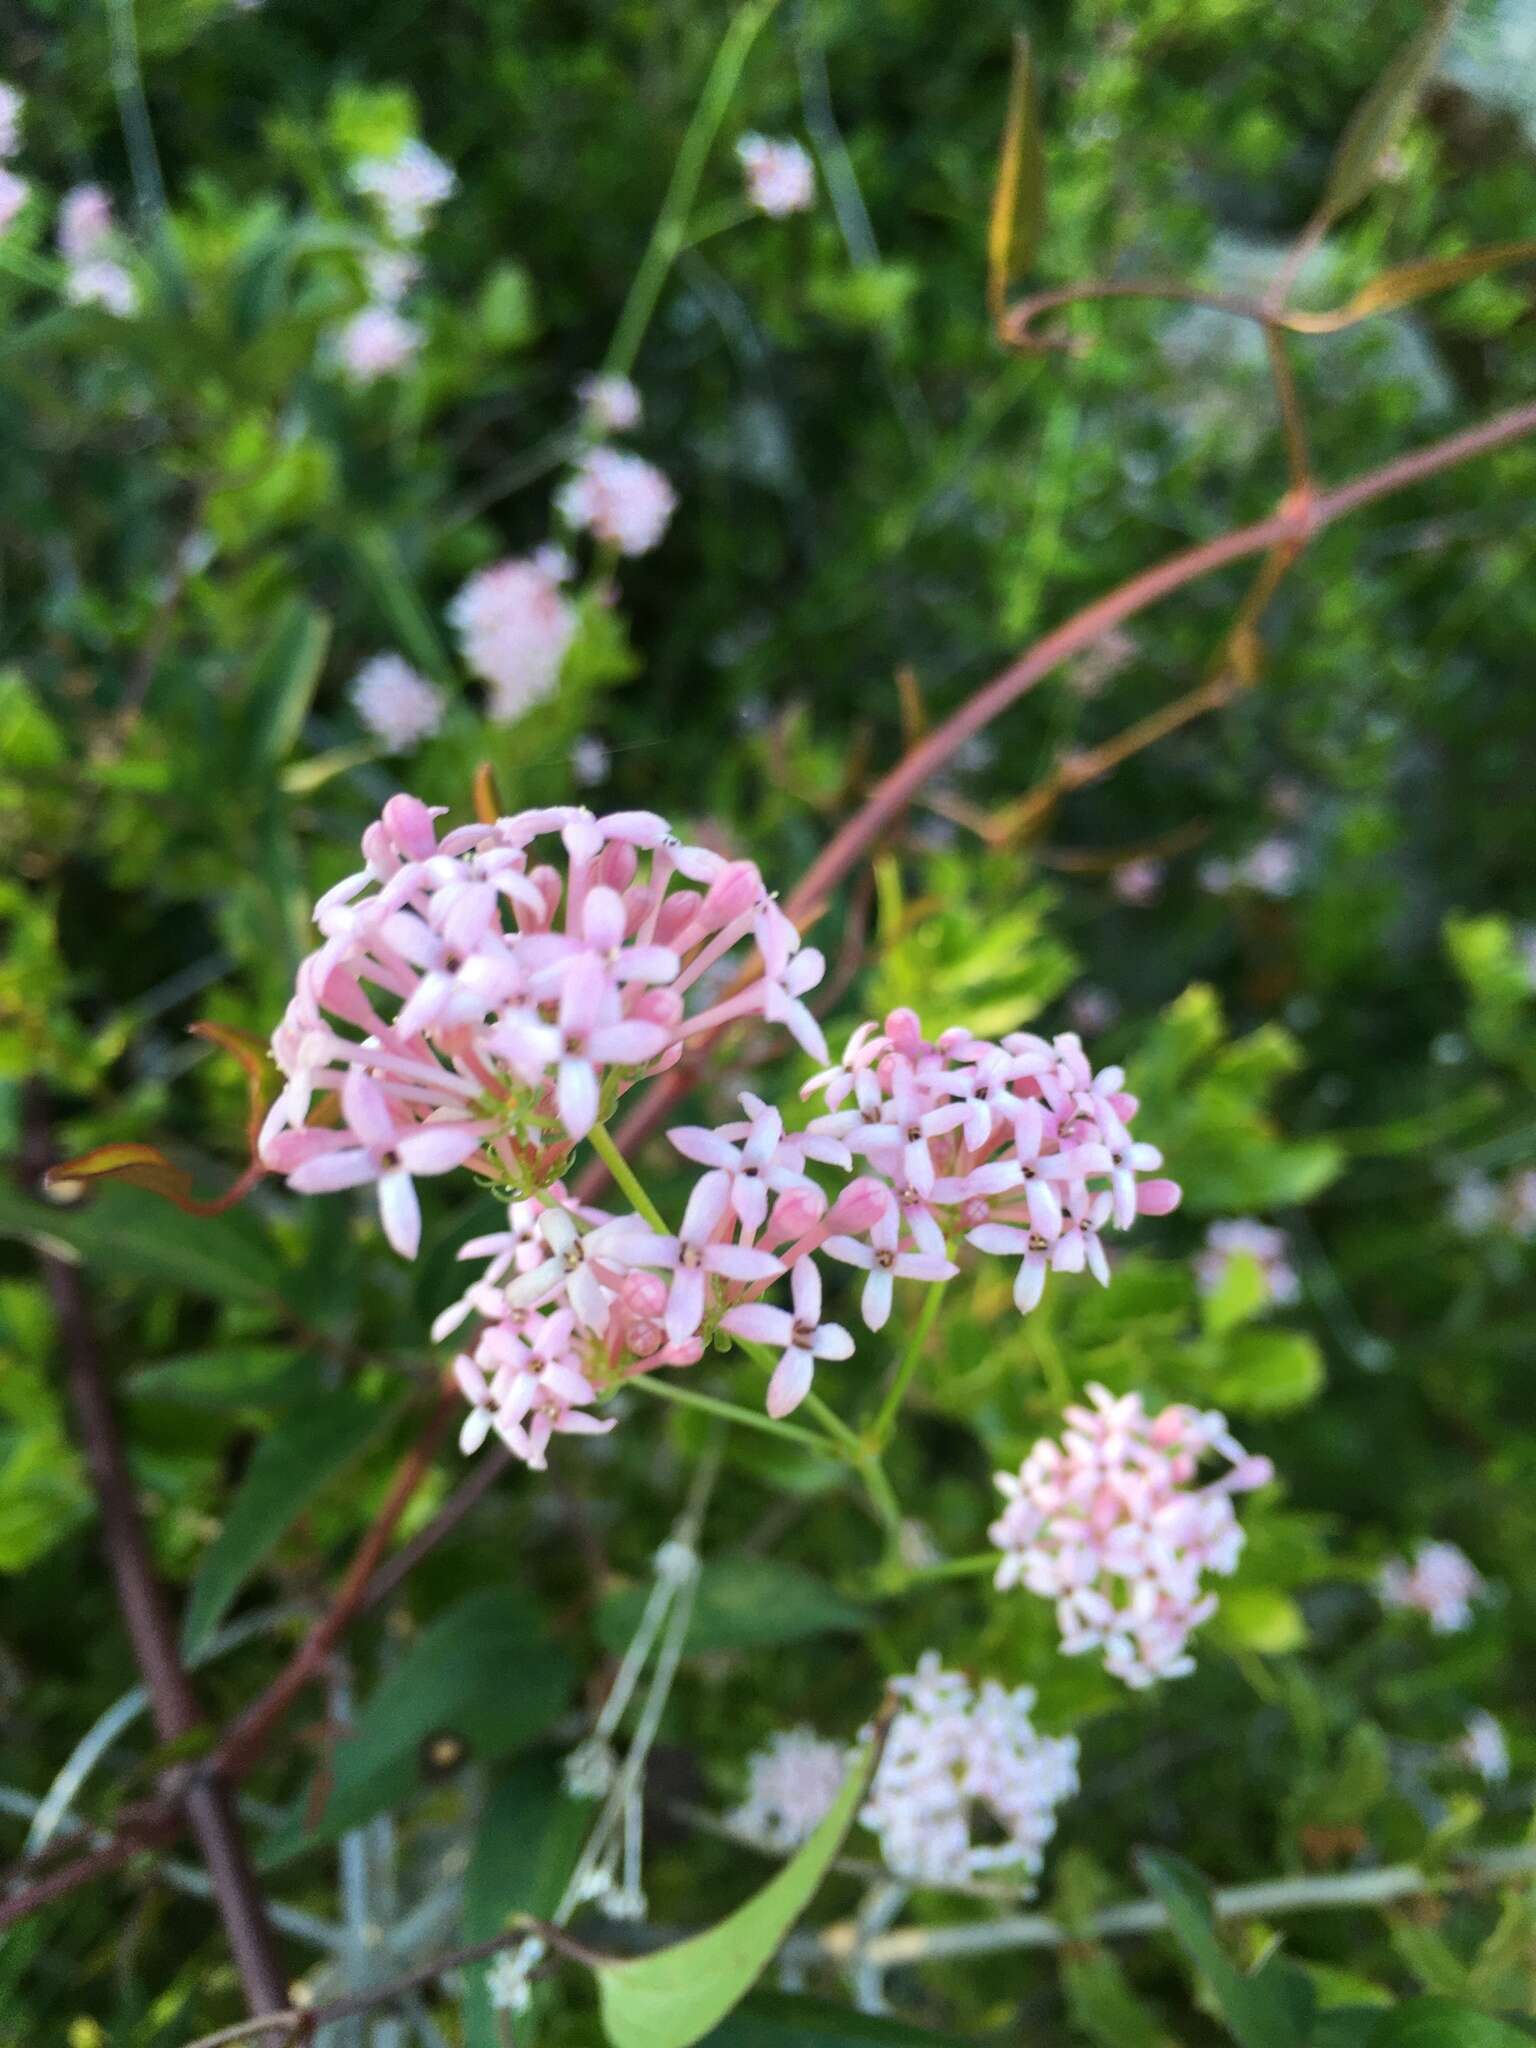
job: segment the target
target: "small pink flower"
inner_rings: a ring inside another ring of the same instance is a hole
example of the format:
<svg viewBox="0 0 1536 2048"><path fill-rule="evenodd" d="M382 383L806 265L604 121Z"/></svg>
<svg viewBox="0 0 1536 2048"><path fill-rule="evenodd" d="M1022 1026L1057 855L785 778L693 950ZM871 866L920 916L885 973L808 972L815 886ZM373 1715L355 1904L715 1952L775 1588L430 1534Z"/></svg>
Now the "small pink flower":
<svg viewBox="0 0 1536 2048"><path fill-rule="evenodd" d="M347 381L363 387L403 369L419 351L423 338L421 329L389 305L368 305L352 316L336 333L334 344L336 359Z"/></svg>
<svg viewBox="0 0 1536 2048"><path fill-rule="evenodd" d="M415 1258L420 1236L420 1212L412 1177L442 1174L462 1164L478 1147L482 1126L452 1122L431 1123L401 1130L391 1114L388 1096L377 1081L354 1066L343 1084L341 1102L346 1131L313 1130L291 1135L311 1141L311 1149L288 1173L289 1186L302 1193L332 1192L376 1181L381 1221L389 1243L402 1257Z"/></svg>
<svg viewBox="0 0 1536 2048"><path fill-rule="evenodd" d="M664 1320L665 1335L675 1343L693 1336L703 1322L709 1276L747 1285L773 1278L783 1270L781 1262L766 1252L716 1239L716 1233L725 1220L731 1197L731 1175L713 1170L703 1175L692 1190L678 1235L652 1235L643 1253L637 1246L633 1254L634 1263L673 1271Z"/></svg>
<svg viewBox="0 0 1536 2048"><path fill-rule="evenodd" d="M56 232L57 244L61 258L70 266L80 266L101 253L103 244L110 240L115 226L111 198L100 185L83 183L67 191L60 203Z"/></svg>
<svg viewBox="0 0 1536 2048"><path fill-rule="evenodd" d="M754 1235L761 1229L767 1214L770 1193L779 1193L791 1187L810 1185L805 1175L779 1161L784 1122L778 1112L760 1103L740 1143L732 1143L723 1133L700 1127L675 1127L667 1132L668 1141L686 1158L706 1167L727 1173L730 1184L730 1206L741 1223Z"/></svg>
<svg viewBox="0 0 1536 2048"><path fill-rule="evenodd" d="M821 1322L822 1289L819 1271L811 1257L801 1257L791 1269L792 1313L759 1302L726 1311L720 1326L733 1335L780 1349L783 1354L770 1382L766 1403L769 1416L779 1419L793 1412L810 1392L817 1360L841 1360L853 1355L853 1339L841 1325Z"/></svg>
<svg viewBox="0 0 1536 2048"><path fill-rule="evenodd" d="M405 142L390 157L372 157L356 163L350 177L355 190L379 204L392 233L403 241L414 241L423 231L430 216L455 190L457 181L452 170L423 143L413 138Z"/></svg>
<svg viewBox="0 0 1536 2048"><path fill-rule="evenodd" d="M470 670L491 686L490 716L499 722L511 722L553 691L577 628L577 613L559 588L565 571L560 565L536 557L507 559L471 577L450 604L448 615L459 636L462 653Z"/></svg>
<svg viewBox="0 0 1536 2048"><path fill-rule="evenodd" d="M1111 886L1116 896L1123 902L1134 907L1144 907L1155 901L1162 889L1166 865L1160 860L1144 855L1122 863L1111 872Z"/></svg>
<svg viewBox="0 0 1536 2048"><path fill-rule="evenodd" d="M11 226L24 208L31 191L29 182L13 173L0 162L0 234L4 234Z"/></svg>
<svg viewBox="0 0 1536 2048"><path fill-rule="evenodd" d="M861 1294L861 1318L871 1331L881 1330L889 1319L893 1300L893 1280L899 1276L936 1284L954 1277L959 1269L953 1262L918 1251L899 1251L900 1219L896 1204L889 1204L879 1219L872 1225L868 1244L850 1236L836 1235L826 1238L822 1250L835 1259L865 1270L869 1275Z"/></svg>

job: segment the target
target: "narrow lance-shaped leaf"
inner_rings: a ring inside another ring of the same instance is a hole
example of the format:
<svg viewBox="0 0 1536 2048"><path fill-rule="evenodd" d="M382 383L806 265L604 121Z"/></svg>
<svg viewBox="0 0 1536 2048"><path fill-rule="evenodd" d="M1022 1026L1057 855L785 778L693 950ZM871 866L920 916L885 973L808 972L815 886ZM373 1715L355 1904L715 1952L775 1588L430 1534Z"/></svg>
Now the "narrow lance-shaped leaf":
<svg viewBox="0 0 1536 2048"><path fill-rule="evenodd" d="M239 1591L295 1521L335 1477L356 1458L378 1430L388 1411L382 1404L365 1401L349 1388L317 1396L260 1443L219 1533L205 1555L194 1581L183 1627L183 1647L190 1655L204 1646Z"/></svg>
<svg viewBox="0 0 1536 2048"><path fill-rule="evenodd" d="M1373 316L1399 308L1482 275L1522 263L1536 262L1536 241L1525 240L1411 262L1381 272L1339 308L1313 313L1292 311L1285 314L1279 323L1300 334L1334 333Z"/></svg>
<svg viewBox="0 0 1536 2048"><path fill-rule="evenodd" d="M1045 172L1032 48L1028 36L1021 31L1015 34L1009 95L988 228L988 306L994 321L1001 320L1009 285L1032 264L1044 227Z"/></svg>
<svg viewBox="0 0 1536 2048"><path fill-rule="evenodd" d="M248 692L244 737L248 761L264 772L287 758L297 741L315 694L331 637L331 620L315 608L296 601L283 613L257 664Z"/></svg>
<svg viewBox="0 0 1536 2048"><path fill-rule="evenodd" d="M1207 1981L1220 2012L1240 2048L1301 2048L1288 2001L1276 1985L1242 1974L1228 1956L1216 1934L1205 1887L1197 1872L1181 1858L1143 1851L1136 1862L1144 1882L1166 1909L1175 1939Z"/></svg>
<svg viewBox="0 0 1536 2048"><path fill-rule="evenodd" d="M879 1755L888 1714L856 1756L832 1809L790 1862L738 1910L706 1932L635 1960L602 1963L597 1972L601 2016L611 2048L692 2048L746 1996L818 1890L861 1805Z"/></svg>
<svg viewBox="0 0 1536 2048"><path fill-rule="evenodd" d="M1337 147L1317 218L1332 223L1365 197L1375 183L1382 158L1411 117L1423 87L1433 73L1460 0L1436 0L1418 30L1393 57L1353 114Z"/></svg>

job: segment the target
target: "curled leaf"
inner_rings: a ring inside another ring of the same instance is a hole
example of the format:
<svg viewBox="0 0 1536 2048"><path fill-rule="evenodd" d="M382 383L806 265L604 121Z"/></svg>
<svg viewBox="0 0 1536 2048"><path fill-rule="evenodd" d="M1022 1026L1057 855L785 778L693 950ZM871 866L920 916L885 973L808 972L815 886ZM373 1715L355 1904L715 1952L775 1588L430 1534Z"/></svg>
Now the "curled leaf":
<svg viewBox="0 0 1536 2048"><path fill-rule="evenodd" d="M191 1032L235 1057L246 1071L248 1087L246 1137L249 1156L246 1168L222 1195L205 1201L193 1196L191 1174L171 1161L159 1148L145 1143L126 1141L104 1144L49 1168L43 1178L43 1189L55 1200L65 1204L78 1200L94 1182L118 1180L160 1196L185 1213L200 1216L215 1216L236 1205L266 1173L257 1155L257 1143L267 1104L268 1058L266 1046L248 1033L205 1019L189 1027Z"/></svg>
<svg viewBox="0 0 1536 2048"><path fill-rule="evenodd" d="M988 308L995 323L1002 319L1008 287L1034 260L1044 227L1045 174L1032 49L1028 36L1020 30L1014 37L1010 89L988 227Z"/></svg>

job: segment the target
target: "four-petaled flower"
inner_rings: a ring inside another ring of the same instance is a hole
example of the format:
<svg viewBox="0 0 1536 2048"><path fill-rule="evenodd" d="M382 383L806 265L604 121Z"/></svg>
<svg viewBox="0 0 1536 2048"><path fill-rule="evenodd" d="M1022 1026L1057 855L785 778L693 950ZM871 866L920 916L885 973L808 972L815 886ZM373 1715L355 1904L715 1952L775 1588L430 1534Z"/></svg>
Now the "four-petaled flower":
<svg viewBox="0 0 1536 2048"><path fill-rule="evenodd" d="M835 1323L821 1323L822 1287L819 1271L809 1256L796 1261L790 1272L793 1313L762 1303L750 1303L726 1311L720 1326L733 1335L782 1350L767 1392L768 1415L780 1419L796 1409L811 1390L816 1360L844 1360L853 1354L854 1342L846 1329Z"/></svg>

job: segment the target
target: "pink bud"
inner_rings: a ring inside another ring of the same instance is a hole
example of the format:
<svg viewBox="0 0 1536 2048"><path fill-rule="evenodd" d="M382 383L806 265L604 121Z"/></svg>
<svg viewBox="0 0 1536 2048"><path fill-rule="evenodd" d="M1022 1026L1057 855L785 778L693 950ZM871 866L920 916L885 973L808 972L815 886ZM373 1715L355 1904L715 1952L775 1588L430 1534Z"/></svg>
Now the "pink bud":
<svg viewBox="0 0 1536 2048"><path fill-rule="evenodd" d="M906 1006L889 1012L884 1023L884 1033L896 1050L909 1057L921 1050L923 1043L920 1022L915 1012Z"/></svg>
<svg viewBox="0 0 1536 2048"><path fill-rule="evenodd" d="M546 908L546 921L552 922L558 910L563 890L563 879L558 869L546 864L533 869L529 877L544 899Z"/></svg>
<svg viewBox="0 0 1536 2048"><path fill-rule="evenodd" d="M620 1289L621 1298L632 1315L642 1318L659 1318L664 1312L668 1296L666 1284L655 1274L633 1272L625 1277Z"/></svg>
<svg viewBox="0 0 1536 2048"><path fill-rule="evenodd" d="M417 860L429 858L435 849L436 837L433 817L442 814L440 809L435 812L415 797L401 792L387 801L382 812L382 822L393 843L407 858Z"/></svg>
<svg viewBox="0 0 1536 2048"><path fill-rule="evenodd" d="M658 919L656 933L657 943L671 946L679 935L694 921L703 900L699 892L691 890L679 890L671 893L664 899Z"/></svg>
<svg viewBox="0 0 1536 2048"><path fill-rule="evenodd" d="M751 911L763 889L760 872L753 863L746 861L730 862L712 882L702 904L700 918L706 929L719 929Z"/></svg>
<svg viewBox="0 0 1536 2048"><path fill-rule="evenodd" d="M665 1335L659 1322L641 1319L629 1322L626 1334L629 1349L635 1357L650 1359L660 1348Z"/></svg>
<svg viewBox="0 0 1536 2048"><path fill-rule="evenodd" d="M638 856L634 847L627 842L615 840L606 845L598 865L597 880L622 894L633 880L638 868Z"/></svg>
<svg viewBox="0 0 1536 2048"><path fill-rule="evenodd" d="M1153 1179L1140 1182L1136 1191L1138 1212L1147 1215L1166 1215L1178 1208L1182 1197L1182 1190L1179 1184L1169 1179Z"/></svg>
<svg viewBox="0 0 1536 2048"><path fill-rule="evenodd" d="M860 1176L849 1183L835 1201L828 1217L828 1224L839 1232L857 1235L868 1230L886 1214L891 1200L890 1190L882 1183L868 1176Z"/></svg>
<svg viewBox="0 0 1536 2048"><path fill-rule="evenodd" d="M775 1202L763 1237L774 1243L799 1238L816 1226L825 1212L825 1198L818 1189L808 1187L787 1189Z"/></svg>
<svg viewBox="0 0 1536 2048"><path fill-rule="evenodd" d="M671 1030L681 1021L684 1013L684 998L670 987L654 986L645 989L629 1001L626 1013L629 1018L659 1024Z"/></svg>

